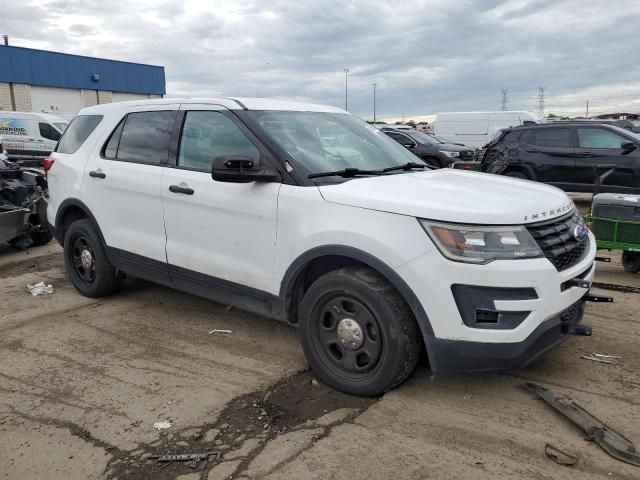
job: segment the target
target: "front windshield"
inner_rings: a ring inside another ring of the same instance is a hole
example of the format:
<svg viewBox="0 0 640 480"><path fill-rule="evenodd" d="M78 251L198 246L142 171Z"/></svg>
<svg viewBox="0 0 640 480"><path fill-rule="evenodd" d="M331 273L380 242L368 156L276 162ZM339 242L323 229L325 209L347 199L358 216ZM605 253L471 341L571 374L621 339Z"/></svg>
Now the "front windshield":
<svg viewBox="0 0 640 480"><path fill-rule="evenodd" d="M343 170L347 168L355 168L363 170L380 170L384 168L398 166L413 162L420 163L419 159L381 131L352 115L322 112L254 111L250 113L271 140L289 155L291 163L304 168L309 174Z"/></svg>
<svg viewBox="0 0 640 480"><path fill-rule="evenodd" d="M426 144L436 145L440 144L445 143L436 138L435 137L425 133L416 131L406 132L406 133L419 143Z"/></svg>

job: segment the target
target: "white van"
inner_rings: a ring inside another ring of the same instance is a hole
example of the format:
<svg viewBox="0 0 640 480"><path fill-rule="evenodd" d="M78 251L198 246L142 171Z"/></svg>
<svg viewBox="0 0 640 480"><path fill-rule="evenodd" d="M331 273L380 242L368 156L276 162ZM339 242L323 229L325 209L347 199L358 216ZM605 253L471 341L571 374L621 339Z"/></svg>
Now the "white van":
<svg viewBox="0 0 640 480"><path fill-rule="evenodd" d="M534 113L525 111L497 111L493 112L455 112L437 113L435 127L435 134L445 138L453 143L461 143L474 147L480 148L487 144L502 128L524 125L530 123L542 123L539 117Z"/></svg>
<svg viewBox="0 0 640 480"><path fill-rule="evenodd" d="M41 113L5 111L0 111L0 142L5 149L10 160L19 161L40 160L47 157L55 148L57 143L69 123L64 119L51 114Z"/></svg>

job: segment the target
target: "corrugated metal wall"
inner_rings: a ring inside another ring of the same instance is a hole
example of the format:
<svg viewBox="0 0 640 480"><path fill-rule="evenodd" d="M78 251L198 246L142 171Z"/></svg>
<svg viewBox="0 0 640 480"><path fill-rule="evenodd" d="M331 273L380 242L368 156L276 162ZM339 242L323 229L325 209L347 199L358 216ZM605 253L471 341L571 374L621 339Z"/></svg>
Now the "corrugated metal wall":
<svg viewBox="0 0 640 480"><path fill-rule="evenodd" d="M52 87L104 90L116 92L155 94L162 95L166 94L164 67L131 63L38 50L19 47L0 45L0 81ZM98 81L93 80L94 73L100 76Z"/></svg>

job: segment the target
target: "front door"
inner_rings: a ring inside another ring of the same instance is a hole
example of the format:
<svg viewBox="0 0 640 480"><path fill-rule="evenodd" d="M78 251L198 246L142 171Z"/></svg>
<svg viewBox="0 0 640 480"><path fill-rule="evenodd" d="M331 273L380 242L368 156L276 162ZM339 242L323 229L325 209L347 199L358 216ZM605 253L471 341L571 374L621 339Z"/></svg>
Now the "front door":
<svg viewBox="0 0 640 480"><path fill-rule="evenodd" d="M621 144L630 140L615 132L605 128L585 126L577 128L578 144L576 165L577 175L581 183L593 184L595 180L594 167L601 165L612 165L617 168L603 181L602 191L610 187L614 190L623 191L630 188L640 189L640 157L638 149L626 153L620 148ZM603 174L608 168L598 168L598 175Z"/></svg>
<svg viewBox="0 0 640 480"><path fill-rule="evenodd" d="M257 161L270 163L270 156L234 114L223 107L212 105L182 105L183 121L175 165L166 169L162 181L162 192L167 240L167 258L173 282L177 287L218 300L236 294L261 301L260 291L278 291L273 285L273 273L276 232L277 199L281 184L260 182L236 183L214 181L211 175L212 163L215 157L226 155L241 155Z"/></svg>

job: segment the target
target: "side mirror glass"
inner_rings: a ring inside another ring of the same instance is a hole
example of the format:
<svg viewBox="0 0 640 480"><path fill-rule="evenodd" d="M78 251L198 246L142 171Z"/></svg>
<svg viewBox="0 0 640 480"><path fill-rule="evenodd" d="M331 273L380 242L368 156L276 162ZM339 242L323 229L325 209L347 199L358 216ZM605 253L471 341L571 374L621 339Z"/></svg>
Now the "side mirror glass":
<svg viewBox="0 0 640 480"><path fill-rule="evenodd" d="M213 161L212 168L212 178L217 181L224 182L241 183L256 182L275 182L281 180L279 173L273 169L267 166L261 166L259 162L245 156L228 155L216 157Z"/></svg>

